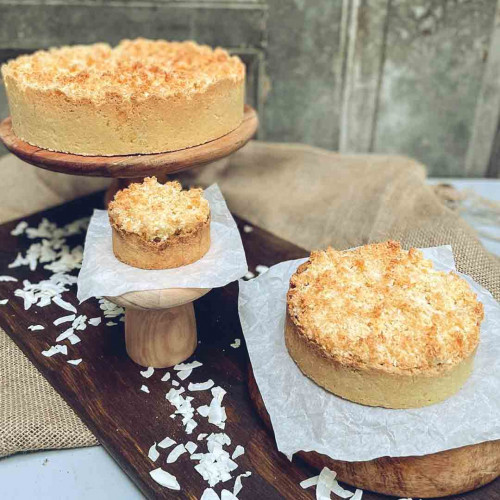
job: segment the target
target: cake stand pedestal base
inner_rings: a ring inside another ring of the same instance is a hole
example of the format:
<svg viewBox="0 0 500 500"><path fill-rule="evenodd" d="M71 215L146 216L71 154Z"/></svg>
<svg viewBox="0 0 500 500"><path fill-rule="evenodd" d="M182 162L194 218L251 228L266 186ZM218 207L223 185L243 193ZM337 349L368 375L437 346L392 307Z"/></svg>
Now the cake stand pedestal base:
<svg viewBox="0 0 500 500"><path fill-rule="evenodd" d="M127 353L133 361L144 367L163 368L171 367L188 359L195 351L197 344L196 321L192 302L206 293L211 289L166 289L137 292L131 292L115 297L107 297L107 299L125 308L125 336Z"/></svg>

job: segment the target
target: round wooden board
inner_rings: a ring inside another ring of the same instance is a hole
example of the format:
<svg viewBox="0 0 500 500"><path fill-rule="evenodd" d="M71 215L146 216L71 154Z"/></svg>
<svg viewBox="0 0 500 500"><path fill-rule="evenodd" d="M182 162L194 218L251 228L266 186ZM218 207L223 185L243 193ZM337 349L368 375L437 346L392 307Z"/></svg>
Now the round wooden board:
<svg viewBox="0 0 500 500"><path fill-rule="evenodd" d="M197 166L206 164L223 158L243 147L255 135L258 125L258 117L256 112L251 106L245 106L244 119L240 126L226 135L210 142L182 150L155 154L119 156L84 156L50 151L33 146L16 137L13 132L10 117L0 122L0 138L9 151L24 161L38 167L57 172L76 175L121 178L125 179L136 178L141 178L151 175L164 175L179 172Z"/></svg>
<svg viewBox="0 0 500 500"><path fill-rule="evenodd" d="M385 457L363 462L348 462L336 460L315 452L298 452L298 456L314 467L321 469L325 466L337 472L338 479L352 486L366 490L402 497L419 498L427 498L445 496L466 492L484 485L496 479L500 474L500 440L496 440L428 455L395 458ZM251 365L249 365L248 381L250 396L258 413L268 428L272 433L272 425L254 377Z"/></svg>

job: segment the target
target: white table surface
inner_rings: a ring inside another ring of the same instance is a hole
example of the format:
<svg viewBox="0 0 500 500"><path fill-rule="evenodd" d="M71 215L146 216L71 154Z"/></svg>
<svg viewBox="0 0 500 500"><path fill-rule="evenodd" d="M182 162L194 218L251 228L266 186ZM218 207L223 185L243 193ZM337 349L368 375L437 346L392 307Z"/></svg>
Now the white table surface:
<svg viewBox="0 0 500 500"><path fill-rule="evenodd" d="M143 498L142 494L102 447L95 447L65 450L43 451L13 455L0 460L0 498L7 500L21 499L54 500L107 500L111 499L130 500ZM481 196L500 202L500 180L472 179L430 179L429 183L447 182L460 190L471 189ZM480 238L484 245L492 252L500 256L500 242L489 239ZM487 226L488 231L500 238L500 226Z"/></svg>

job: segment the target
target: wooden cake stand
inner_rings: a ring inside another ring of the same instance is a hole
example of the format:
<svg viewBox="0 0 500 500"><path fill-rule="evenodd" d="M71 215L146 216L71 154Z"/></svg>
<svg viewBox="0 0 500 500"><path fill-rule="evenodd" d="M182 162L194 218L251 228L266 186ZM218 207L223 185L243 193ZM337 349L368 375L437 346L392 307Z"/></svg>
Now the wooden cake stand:
<svg viewBox="0 0 500 500"><path fill-rule="evenodd" d="M244 146L257 133L258 119L256 111L251 106L245 106L244 119L240 126L226 135L210 142L182 150L155 154L114 156L85 156L55 152L33 146L21 140L13 133L11 119L7 118L0 123L0 138L9 151L24 161L37 167L61 173L73 175L101 177L112 177L113 181L107 191L105 199L106 204L112 199L116 191L125 187L132 182L141 182L145 177L153 175L163 181L170 175L222 159ZM116 304L125 307L125 332L127 352L132 359L140 365L161 368L172 366L192 356L197 344L196 322L192 302L206 293L211 289L167 289L161 290L130 292L120 296L106 298Z"/></svg>
<svg viewBox="0 0 500 500"><path fill-rule="evenodd" d="M258 126L258 117L256 112L251 106L245 106L243 121L240 126L226 135L204 144L181 150L156 154L112 156L85 156L55 152L33 146L21 140L13 133L11 119L7 118L0 123L0 139L9 151L22 160L37 167L60 173L83 176L110 177L114 179L106 194L106 201L111 201L116 191L125 187L132 182L141 182L145 177L154 175L161 179L168 175L176 173L213 162L229 155L243 147L256 133Z"/></svg>
<svg viewBox="0 0 500 500"><path fill-rule="evenodd" d="M407 498L426 498L441 497L470 491L478 488L496 479L500 474L500 440L495 440L421 456L395 457L383 457L367 461L351 462L332 459L325 455L312 451L308 452L302 451L295 454L307 463L320 470L325 466L336 472L339 480L357 488ZM272 433L272 424L255 379L251 365L249 365L248 380L250 396L259 415L268 429Z"/></svg>

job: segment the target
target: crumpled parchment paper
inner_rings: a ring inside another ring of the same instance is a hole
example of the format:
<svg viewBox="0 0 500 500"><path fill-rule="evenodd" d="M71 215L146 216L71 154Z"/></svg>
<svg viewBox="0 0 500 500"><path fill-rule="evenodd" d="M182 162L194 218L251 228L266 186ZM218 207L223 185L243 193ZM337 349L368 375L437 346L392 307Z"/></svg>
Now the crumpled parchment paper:
<svg viewBox="0 0 500 500"><path fill-rule="evenodd" d="M91 297L110 296L117 296L127 292L171 288L210 288L221 287L245 275L249 271L239 231L218 186L214 184L203 192L210 205L211 213L211 245L209 251L199 260L191 264L174 269L160 270L145 270L132 267L120 262L114 255L112 248L112 233L107 211L95 210L90 222L85 242L82 267L78 277L78 300L83 301Z"/></svg>
<svg viewBox="0 0 500 500"><path fill-rule="evenodd" d="M278 449L290 458L299 450L320 452L334 459L349 461L363 461L385 456L395 457L428 454L500 438L500 306L488 291L467 276L460 274L471 286L484 306L485 318L482 324L480 341L472 375L460 391L446 401L423 408L396 410L364 406L340 398L324 390L302 374L288 353L284 339L286 300L290 277L305 259L279 263L264 274L250 281L240 280L239 314L257 384L271 418ZM443 270L456 270L450 245L433 248L423 249L424 255L435 263L435 268Z"/></svg>

